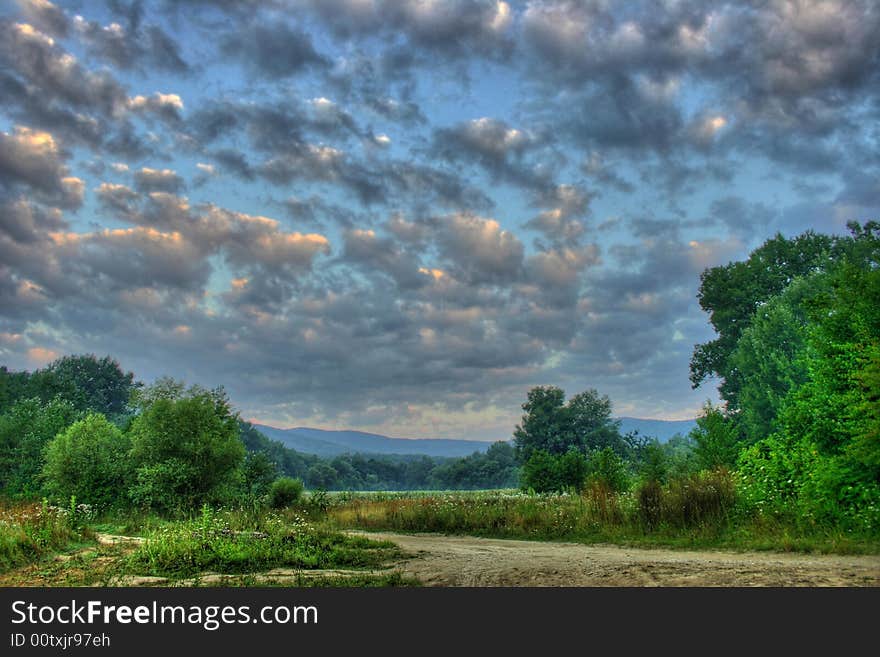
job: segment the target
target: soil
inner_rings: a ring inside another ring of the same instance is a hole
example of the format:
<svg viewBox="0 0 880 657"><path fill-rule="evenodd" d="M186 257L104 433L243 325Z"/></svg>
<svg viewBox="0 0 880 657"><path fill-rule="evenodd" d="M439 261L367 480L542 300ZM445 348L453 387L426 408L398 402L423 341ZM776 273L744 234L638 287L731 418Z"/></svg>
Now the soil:
<svg viewBox="0 0 880 657"><path fill-rule="evenodd" d="M425 534L411 535L372 532L364 535L377 539L393 541L414 557L398 563L397 569L429 586L460 586L483 587L500 586L551 587L556 586L693 587L804 587L835 587L880 586L880 555L823 555L759 552L692 551L634 548L606 545L588 545L558 542L539 542Z"/></svg>
<svg viewBox="0 0 880 657"><path fill-rule="evenodd" d="M694 551L637 548L557 542L543 542L429 534L353 533L396 543L408 555L380 570L368 571L376 575L398 572L427 586L454 587L603 587L880 587L880 555L818 555L797 553ZM100 534L97 546L84 548L0 575L0 586L200 586L228 584L302 586L311 578L332 577L341 585L346 579L366 571L327 570L308 571L280 568L247 576L246 584L241 577L208 572L187 580L170 580L160 577L113 574L115 563L142 542L141 538Z"/></svg>

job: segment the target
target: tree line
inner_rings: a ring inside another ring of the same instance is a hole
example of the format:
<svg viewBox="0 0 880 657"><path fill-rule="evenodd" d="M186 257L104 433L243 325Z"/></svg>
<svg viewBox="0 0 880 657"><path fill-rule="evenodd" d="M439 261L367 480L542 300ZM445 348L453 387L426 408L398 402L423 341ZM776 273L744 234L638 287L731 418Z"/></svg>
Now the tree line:
<svg viewBox="0 0 880 657"><path fill-rule="evenodd" d="M486 451L461 458L396 455L347 454L328 459L298 452L266 437L238 416L222 388L208 389L164 378L147 387L130 372L124 372L115 359L90 354L65 356L34 372L0 369L0 492L11 498L48 497L59 502L74 498L106 508L132 506L163 511L265 497L279 478L295 478L311 489L342 490L476 489L514 487L519 481L512 445L500 441Z"/></svg>
<svg viewBox="0 0 880 657"><path fill-rule="evenodd" d="M880 530L880 223L849 224L849 236L828 236L809 231L789 239L777 234L751 253L747 259L703 271L698 297L718 337L694 348L690 378L695 388L713 376L719 381L720 406L708 403L687 440L664 446L632 436L620 436L611 417L611 402L592 389L566 400L563 390L549 385L531 390L523 407L525 415L514 433L515 450L522 467L522 485L539 490L581 489L592 482L617 491L633 487L647 510L660 487L683 475L721 470L733 474L742 504L755 512L817 525L872 532Z"/></svg>

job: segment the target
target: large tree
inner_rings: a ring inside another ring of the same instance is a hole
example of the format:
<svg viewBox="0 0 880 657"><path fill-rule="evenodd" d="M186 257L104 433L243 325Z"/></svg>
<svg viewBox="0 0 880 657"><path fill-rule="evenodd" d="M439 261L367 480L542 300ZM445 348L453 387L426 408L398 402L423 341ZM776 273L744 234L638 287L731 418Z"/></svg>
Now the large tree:
<svg viewBox="0 0 880 657"><path fill-rule="evenodd" d="M566 404L564 390L554 386L538 386L528 391L527 400L522 406L525 414L513 433L517 457L521 463L526 462L536 450L540 450L552 455L561 456L573 449L584 454L608 447L618 451L622 449L618 422L611 417L612 407L610 400L593 389L575 395Z"/></svg>
<svg viewBox="0 0 880 657"><path fill-rule="evenodd" d="M825 269L835 245L835 238L809 231L797 237L788 239L779 234L751 253L747 260L707 269L702 273L698 297L700 305L709 315L709 320L718 335L717 339L695 346L690 366L692 385L697 388L706 378L713 376L720 378L719 392L731 411L739 407L740 373L731 361L731 357L743 332L751 323L756 311L772 298L780 293L796 278Z"/></svg>
<svg viewBox="0 0 880 657"><path fill-rule="evenodd" d="M242 483L245 448L240 438L238 417L231 409L227 396L222 389L208 390L195 386L183 392L180 387L172 394L143 395L149 400L130 428L135 479L132 491L135 500L144 505L160 509L190 508L201 504L221 501Z"/></svg>

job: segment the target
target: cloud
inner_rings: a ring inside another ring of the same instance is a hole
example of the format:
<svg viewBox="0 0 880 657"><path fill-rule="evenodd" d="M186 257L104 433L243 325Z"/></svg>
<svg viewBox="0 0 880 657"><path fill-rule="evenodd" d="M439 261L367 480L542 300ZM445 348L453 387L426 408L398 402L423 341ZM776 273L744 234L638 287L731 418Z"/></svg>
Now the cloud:
<svg viewBox="0 0 880 657"><path fill-rule="evenodd" d="M522 244L514 234L502 228L496 220L467 214L457 213L437 219L435 226L437 242L442 254L451 260L462 273L474 282L509 282L519 276L523 261L524 249Z"/></svg>
<svg viewBox="0 0 880 657"><path fill-rule="evenodd" d="M160 170L147 167L143 167L139 171L135 172L133 177L136 189L143 192L156 191L160 191L174 193L179 193L185 186L184 179L174 171L169 169L164 169Z"/></svg>
<svg viewBox="0 0 880 657"><path fill-rule="evenodd" d="M180 113L184 108L184 103L178 94L165 94L160 92L156 92L149 97L141 95L134 96L128 100L128 108L136 113L149 114L153 114L162 119L171 123L177 123L181 121L181 117Z"/></svg>
<svg viewBox="0 0 880 657"><path fill-rule="evenodd" d="M124 89L109 74L88 72L74 56L60 49L52 38L42 33L26 23L14 23L6 21L0 24L0 56L9 68L13 70L27 82L39 88L48 100L59 100L79 108L98 113L105 117L117 117L126 105L127 99Z"/></svg>
<svg viewBox="0 0 880 657"><path fill-rule="evenodd" d="M316 51L308 34L281 22L272 24L254 23L240 30L228 33L221 41L221 50L224 55L239 57L253 72L273 79L291 77L312 68L327 68L330 60Z"/></svg>
<svg viewBox="0 0 880 657"><path fill-rule="evenodd" d="M148 69L157 69L180 74L190 72L190 67L181 54L179 45L159 26L154 24L142 26L136 3L132 3L127 27L115 21L105 25L92 21L88 21L78 14L68 24L86 46L89 53L93 56L104 60L122 70L138 69L145 73Z"/></svg>
<svg viewBox="0 0 880 657"><path fill-rule="evenodd" d="M357 0L306 0L302 3L310 8L329 28L342 38L380 34L402 34L411 48L428 50L450 56L465 56L472 53L487 56L497 56L510 51L509 33L513 23L513 13L509 3L495 0L454 0L442 3L426 2L419 0L378 0L374 2L361 2Z"/></svg>
<svg viewBox="0 0 880 657"><path fill-rule="evenodd" d="M33 191L44 201L63 208L78 208L83 204L84 184L82 180L69 174L69 170L63 162L66 158L62 153L58 144L51 134L22 126L17 126L12 133L0 132L0 186L7 188L7 191L23 187Z"/></svg>

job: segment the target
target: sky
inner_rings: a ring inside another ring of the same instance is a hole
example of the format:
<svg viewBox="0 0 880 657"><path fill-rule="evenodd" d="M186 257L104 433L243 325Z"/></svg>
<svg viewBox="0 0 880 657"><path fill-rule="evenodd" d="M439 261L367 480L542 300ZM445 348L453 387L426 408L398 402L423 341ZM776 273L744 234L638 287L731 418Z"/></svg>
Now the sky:
<svg viewBox="0 0 880 657"><path fill-rule="evenodd" d="M0 3L0 364L32 371L65 354L110 354L145 382L163 375L225 390L244 418L281 427L352 428L404 437L509 439L531 386L556 384L570 395L592 388L612 399L615 415L665 419L692 418L717 393L712 381L692 390L688 367L694 345L714 338L696 297L703 269L741 259L774 234L846 233L846 222L880 218L880 8L873 0L666 1L326 0L103 2L25 0Z"/></svg>

